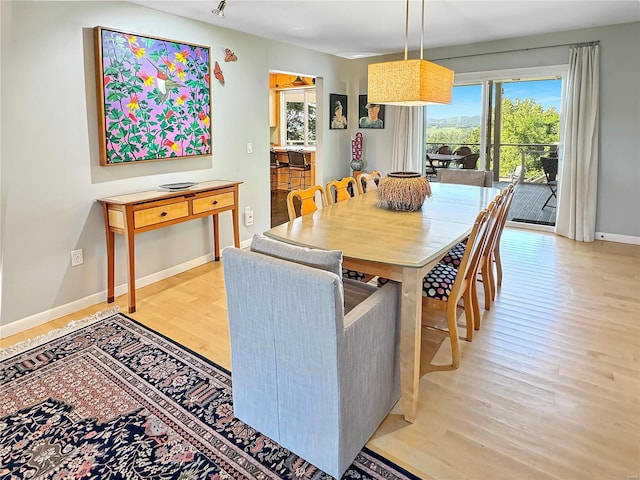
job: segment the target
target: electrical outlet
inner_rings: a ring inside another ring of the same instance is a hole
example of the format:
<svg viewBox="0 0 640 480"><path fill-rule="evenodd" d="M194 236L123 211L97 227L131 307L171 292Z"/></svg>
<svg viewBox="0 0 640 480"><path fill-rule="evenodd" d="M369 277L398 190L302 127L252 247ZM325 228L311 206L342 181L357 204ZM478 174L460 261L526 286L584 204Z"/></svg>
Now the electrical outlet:
<svg viewBox="0 0 640 480"><path fill-rule="evenodd" d="M244 212L244 216L245 226L249 226L253 225L254 215L253 211L252 211L250 206L246 206Z"/></svg>
<svg viewBox="0 0 640 480"><path fill-rule="evenodd" d="M71 251L71 266L75 266L83 264L83 250L81 249L77 249L79 250L75 250Z"/></svg>

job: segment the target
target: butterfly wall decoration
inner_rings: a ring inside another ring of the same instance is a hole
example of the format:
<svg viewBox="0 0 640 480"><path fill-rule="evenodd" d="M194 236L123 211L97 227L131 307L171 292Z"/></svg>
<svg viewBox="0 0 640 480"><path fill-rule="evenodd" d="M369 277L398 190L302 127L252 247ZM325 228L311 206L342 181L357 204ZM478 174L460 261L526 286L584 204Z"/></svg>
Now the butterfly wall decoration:
<svg viewBox="0 0 640 480"><path fill-rule="evenodd" d="M225 51L225 62L229 62L236 61L237 59L237 57L235 53L228 48L226 48Z"/></svg>
<svg viewBox="0 0 640 480"><path fill-rule="evenodd" d="M218 62L216 60L215 64L214 73L215 78L219 81L221 85L225 85L225 81L223 73Z"/></svg>

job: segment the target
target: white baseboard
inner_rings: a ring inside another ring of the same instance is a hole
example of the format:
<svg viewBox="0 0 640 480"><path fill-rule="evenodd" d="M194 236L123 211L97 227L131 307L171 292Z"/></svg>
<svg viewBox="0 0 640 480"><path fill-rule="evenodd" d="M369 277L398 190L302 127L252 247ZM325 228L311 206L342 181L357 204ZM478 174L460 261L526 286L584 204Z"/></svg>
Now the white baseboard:
<svg viewBox="0 0 640 480"><path fill-rule="evenodd" d="M105 301L106 297L106 290L88 296L34 315L0 326L0 338L4 338L64 316ZM169 268L146 276L141 278L136 279L136 287L140 288L170 277L204 264L213 260L213 254L211 253ZM128 286L126 283L115 287L115 296L126 294L128 290ZM241 243L241 247L250 245L250 240Z"/></svg>
<svg viewBox="0 0 640 480"><path fill-rule="evenodd" d="M106 290L88 296L34 315L0 326L0 338L4 338L21 332L28 329L48 322L91 306L103 302L106 298ZM144 277L136 279L136 287L140 288L170 277L204 264L213 260L213 253L205 255ZM128 290L127 283L115 286L115 296L126 294ZM251 243L251 239L240 242L240 248L245 248L249 247Z"/></svg>
<svg viewBox="0 0 640 480"><path fill-rule="evenodd" d="M640 237L634 236L616 234L601 232L595 232L595 240L607 241L621 243L640 245ZM554 233L554 226L539 225L522 222L517 222L507 221L506 224L507 227L530 230Z"/></svg>
<svg viewBox="0 0 640 480"><path fill-rule="evenodd" d="M620 243L632 244L636 245L640 245L640 237L636 236L624 235L614 234L603 232L595 232L595 239Z"/></svg>

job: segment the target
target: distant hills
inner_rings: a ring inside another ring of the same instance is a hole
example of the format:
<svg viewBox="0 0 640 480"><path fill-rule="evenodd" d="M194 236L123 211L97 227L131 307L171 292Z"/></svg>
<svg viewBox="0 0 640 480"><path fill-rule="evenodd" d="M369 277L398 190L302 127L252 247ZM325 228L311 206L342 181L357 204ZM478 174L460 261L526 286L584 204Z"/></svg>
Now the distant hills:
<svg viewBox="0 0 640 480"><path fill-rule="evenodd" d="M427 128L464 128L462 129L479 127L481 124L481 114L476 116L459 116L443 118L428 118L427 123Z"/></svg>

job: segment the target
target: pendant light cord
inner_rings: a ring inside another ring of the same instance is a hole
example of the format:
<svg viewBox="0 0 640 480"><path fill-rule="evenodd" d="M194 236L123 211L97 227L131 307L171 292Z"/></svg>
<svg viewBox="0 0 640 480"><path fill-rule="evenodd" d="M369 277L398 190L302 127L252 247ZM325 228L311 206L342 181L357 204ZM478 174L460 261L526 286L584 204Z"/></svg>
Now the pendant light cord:
<svg viewBox="0 0 640 480"><path fill-rule="evenodd" d="M406 11L405 34L405 43L404 60L406 61L408 58L408 38L409 16L409 0L406 0ZM425 0L422 0L421 23L421 28L420 51L420 60L423 60L424 56L423 55L424 31L424 24Z"/></svg>
<svg viewBox="0 0 640 480"><path fill-rule="evenodd" d="M405 43L404 60L406 61L408 58L408 37L409 15L409 0L406 0L406 11L405 18L406 16L405 31Z"/></svg>
<svg viewBox="0 0 640 480"><path fill-rule="evenodd" d="M425 6L425 0L422 0L422 11L421 16L422 14L421 33L420 56L420 60L423 60L423 51L424 31L424 20L425 14L424 16Z"/></svg>

